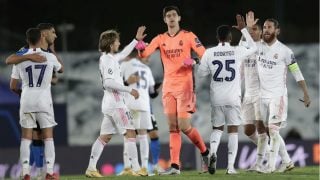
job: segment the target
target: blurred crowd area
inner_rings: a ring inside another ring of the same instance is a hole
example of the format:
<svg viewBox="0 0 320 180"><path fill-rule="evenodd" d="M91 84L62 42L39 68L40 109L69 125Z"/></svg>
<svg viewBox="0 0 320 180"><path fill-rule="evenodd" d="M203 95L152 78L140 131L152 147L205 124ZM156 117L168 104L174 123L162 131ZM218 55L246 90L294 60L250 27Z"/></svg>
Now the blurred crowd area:
<svg viewBox="0 0 320 180"><path fill-rule="evenodd" d="M96 51L89 52L69 53L59 53L64 62L65 68L65 73L59 76L59 83L52 88L53 93L54 103L59 104L66 104L67 120L66 125L69 145L90 145L95 140L99 133L102 118L101 107L101 103L103 92L98 68L98 64L100 53ZM288 73L288 93L289 97L288 122L288 126L281 131L284 138L307 139L318 139L319 135L319 57L318 44L289 44L289 46L294 52L307 83L312 103L309 108L304 108L303 104L298 100L303 95L297 84L290 73ZM197 127L205 141L209 141L211 130L209 92L210 78L199 79L196 75L197 111L193 116L193 125ZM2 54L0 64L0 105L7 104L15 104L19 103L18 97L9 90L9 82L12 67L5 65L4 60L8 54ZM169 142L168 129L166 120L163 111L160 93L159 97L152 101L153 108L159 127L159 137L161 137L161 142ZM156 82L161 82L163 77L162 66L159 56L159 52L155 52L150 58L150 66L154 75ZM244 134L242 129L240 129L239 137L240 141L248 141L248 139ZM122 139L119 135L110 143L121 143ZM223 136L221 141L226 141L228 136ZM185 138L184 142L189 142ZM195 66L195 71L197 70L197 66Z"/></svg>
<svg viewBox="0 0 320 180"><path fill-rule="evenodd" d="M264 20L268 18L275 18L279 20L281 28L280 39L286 43L319 43L319 0L270 0L266 1L248 0L217 0L213 1L203 0L170 0L152 1L148 0L128 1L123 0L111 1L92 1L80 0L76 1L48 0L44 1L38 0L27 1L13 0L0 0L0 52L13 52L25 44L25 30L42 22L48 22L53 23L56 27L58 38L56 41L56 49L59 51L88 51L97 49L98 40L99 34L107 29L114 28L121 32L121 42L125 44L129 43L135 35L136 28L141 25L147 26L147 34L146 41L148 42L156 35L166 31L166 26L163 21L162 12L163 7L170 5L175 5L180 8L182 17L181 22L181 27L195 32L206 47L217 43L215 32L217 27L222 24L235 25L235 16L238 12L243 15L250 10L254 11L256 17L260 19L258 23L263 24Z"/></svg>

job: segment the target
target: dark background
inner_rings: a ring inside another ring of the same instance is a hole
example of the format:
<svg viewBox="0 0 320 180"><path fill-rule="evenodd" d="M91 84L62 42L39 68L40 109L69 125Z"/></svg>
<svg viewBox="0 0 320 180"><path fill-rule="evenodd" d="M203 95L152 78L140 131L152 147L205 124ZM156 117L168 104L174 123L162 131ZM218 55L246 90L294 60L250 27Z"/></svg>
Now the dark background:
<svg viewBox="0 0 320 180"><path fill-rule="evenodd" d="M146 41L150 41L155 35L166 31L166 26L163 21L162 16L162 8L168 5L176 5L180 8L182 15L181 27L192 31L197 34L205 46L216 44L215 33L216 27L222 24L234 25L235 21L235 16L238 12L244 15L248 10L253 10L259 19L261 24L266 18L273 17L279 20L282 29L281 32L280 40L286 43L319 43L319 0L218 0L214 1L204 0L138 0L134 1L126 0L119 0L115 1L105 0L93 0L89 1L85 0L28 0L0 0L0 52L11 52L21 47L24 43L24 34L27 28L34 26L41 22L51 22L57 26L63 23L73 24L74 28L72 32L68 32L64 48L62 34L57 30L58 38L56 41L56 49L59 51L63 50L78 51L97 50L98 39L101 32L111 28L117 28L121 33L121 41L123 45L129 43L134 36L138 26L143 24L147 26L147 36Z"/></svg>

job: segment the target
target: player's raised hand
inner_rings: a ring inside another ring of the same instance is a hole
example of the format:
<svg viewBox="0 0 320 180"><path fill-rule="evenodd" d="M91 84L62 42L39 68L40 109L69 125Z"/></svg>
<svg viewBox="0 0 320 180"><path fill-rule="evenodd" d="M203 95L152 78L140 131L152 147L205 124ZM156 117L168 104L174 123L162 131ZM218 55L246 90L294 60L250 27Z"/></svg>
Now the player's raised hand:
<svg viewBox="0 0 320 180"><path fill-rule="evenodd" d="M134 96L135 99L138 99L139 98L139 94L137 90L133 89L132 90L130 93L133 97Z"/></svg>
<svg viewBox="0 0 320 180"><path fill-rule="evenodd" d="M40 53L35 53L33 54L28 54L28 59L33 62L40 63L47 61L46 57L39 54Z"/></svg>
<svg viewBox="0 0 320 180"><path fill-rule="evenodd" d="M240 30L246 27L246 26L245 22L244 17L239 14L237 14L236 17L237 25L232 26L232 27L237 29Z"/></svg>
<svg viewBox="0 0 320 180"><path fill-rule="evenodd" d="M251 28L252 26L256 24L259 19L254 19L254 12L253 11L249 11L246 15L246 21L247 27Z"/></svg>
<svg viewBox="0 0 320 180"><path fill-rule="evenodd" d="M137 33L135 38L139 41L143 40L146 35L145 33L144 35L144 32L146 28L145 26L140 26L137 31Z"/></svg>

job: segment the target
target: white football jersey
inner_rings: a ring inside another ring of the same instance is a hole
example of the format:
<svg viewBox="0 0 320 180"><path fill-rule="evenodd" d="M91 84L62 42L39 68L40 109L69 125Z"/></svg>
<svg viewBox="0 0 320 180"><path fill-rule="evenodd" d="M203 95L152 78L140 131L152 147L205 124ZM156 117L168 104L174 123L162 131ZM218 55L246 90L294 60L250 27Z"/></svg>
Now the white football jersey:
<svg viewBox="0 0 320 180"><path fill-rule="evenodd" d="M46 57L47 61L42 63L37 63L29 61L25 61L13 66L11 78L16 79L22 79L22 92L20 100L20 108L21 112L25 113L32 112L51 112L53 107L52 104L51 87L51 83L53 71L57 71L61 69L61 65L54 54L44 51L40 48L36 48L32 49L25 49L25 53L22 53L21 55L37 53L41 55Z"/></svg>
<svg viewBox="0 0 320 180"><path fill-rule="evenodd" d="M287 94L286 80L287 74L287 66L295 62L295 58L292 50L277 40L274 44L270 46L264 42L261 45L258 50L259 51L258 68L261 90L260 88L261 98L268 98L284 96Z"/></svg>
<svg viewBox="0 0 320 180"><path fill-rule="evenodd" d="M200 76L205 76L211 74L212 76L210 87L210 92L211 102L212 106L236 105L240 105L241 89L240 72L240 68L242 61L248 56L252 54L257 50L256 46L251 37L246 29L241 30L244 36L247 40L250 46L247 48L243 46L237 46L233 47L228 43L220 43L215 47L207 49L202 57L198 72Z"/></svg>
<svg viewBox="0 0 320 180"><path fill-rule="evenodd" d="M245 88L245 92L244 96L246 97L251 96L258 96L260 92L260 83L258 74L257 61L259 56L258 55L258 51L255 52L255 53L249 56L243 61L243 65ZM246 42L244 41L240 41L239 45L248 46ZM257 42L255 42L258 50L261 44L261 41Z"/></svg>
<svg viewBox="0 0 320 180"><path fill-rule="evenodd" d="M139 94L139 98L138 99L134 99L134 97L130 95L126 98L127 105L129 109L145 111L150 111L150 105L149 88L153 88L155 84L154 78L152 74L151 70L148 66L144 64L139 60L135 58L134 58L130 60L122 63L121 66L121 70L123 73L124 79L127 80L132 74L137 75L140 77L140 81L136 83L132 84L128 86L138 90Z"/></svg>
<svg viewBox="0 0 320 180"><path fill-rule="evenodd" d="M99 65L102 83L104 85L104 81L107 79L111 79L115 81L115 82L119 84L124 85L123 80L123 76L120 67L119 61L122 60L129 55L134 48L138 41L134 40L120 52L116 54L104 53L100 56ZM104 113L109 112L108 110L116 108L124 108L126 107L124 97L126 92L121 92L121 91L105 87L103 87L104 89L104 94L102 102L102 112Z"/></svg>

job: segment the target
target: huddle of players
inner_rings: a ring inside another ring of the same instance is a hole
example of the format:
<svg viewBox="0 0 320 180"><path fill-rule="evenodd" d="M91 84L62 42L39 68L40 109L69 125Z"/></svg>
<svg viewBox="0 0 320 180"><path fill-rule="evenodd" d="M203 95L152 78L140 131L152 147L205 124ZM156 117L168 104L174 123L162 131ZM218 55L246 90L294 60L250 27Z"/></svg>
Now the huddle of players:
<svg viewBox="0 0 320 180"><path fill-rule="evenodd" d="M241 113L245 121L246 131L258 146L257 161L249 170L266 173L274 172L278 153L282 158L282 163L278 171L283 172L293 169L294 165L287 153L283 139L279 134L280 128L285 127L287 112L286 69L290 70L304 93L304 103L307 108L311 104L304 79L297 63L291 50L276 39L279 32L279 23L274 19L267 19L263 26L263 30L256 23L253 12L248 12L245 19L240 15L236 16L237 24L236 28L241 31L245 40L241 41L240 45L235 47L230 46L231 38L231 31L229 26L224 25L217 27L218 46L206 50L194 34L180 29L179 24L181 19L179 9L173 6L164 8L163 15L164 20L168 27L168 31L155 37L148 46L141 48L142 40L144 36L142 30L139 28L135 39L121 52L116 54L119 45L118 38L111 42L110 49L105 51L99 47L103 54L100 59L100 69L104 86L106 86L104 102L117 101L122 102L118 95L122 92L130 93L137 100L135 86L128 87L124 86L120 68L118 61L136 47L139 51L140 57L148 57L155 49L159 49L164 69L163 95L162 97L164 109L168 121L170 133L170 149L171 167L159 175L167 175L180 174L180 167L181 131L197 146L203 156L203 162L207 165L209 173L214 174L216 170L217 152L224 124L227 124L229 137L228 146L228 161L227 174L237 174L234 165L238 147L238 127L241 123ZM210 151L205 145L197 130L191 126L190 121L191 114L195 111L195 97L192 76L192 62L190 54L191 49L195 51L201 58L198 75L203 76L212 75L210 92L212 111L211 118L213 129L210 139ZM132 172L125 174L130 175L143 175L137 161L136 147L132 145L132 149L128 148L127 141L135 142L135 137L124 133L132 130L136 117L142 116L137 110L131 111L134 106L128 104L129 111L124 104L119 112L127 115L120 118L112 111L106 110L105 113L110 113L108 121L114 122L115 127L127 129L127 131L121 131L125 136L124 144L125 153L131 161ZM93 146L90 162L86 173L87 177L102 177L96 168L96 164L104 145L108 142L115 131L103 131L105 122L102 122L101 135ZM241 106L241 67L243 67L246 87L246 92ZM124 71L124 79L128 78L133 73L138 73L143 81L144 77L139 70L128 73ZM112 36L112 31L106 31L100 35L100 44L104 41L106 35ZM268 167L263 168L263 160L266 152L268 148ZM117 74L118 83L114 84L110 79ZM252 39L253 34L258 32L259 38ZM96 145L100 144L100 150L96 153ZM113 65L102 65L102 64L113 61ZM108 139L102 140L103 135L109 135ZM267 130L270 137L270 148L268 142ZM129 97L122 96L125 100L130 102ZM263 41L260 41L261 33L263 32ZM136 87L144 85L136 83ZM118 106L112 105L112 109Z"/></svg>
<svg viewBox="0 0 320 180"><path fill-rule="evenodd" d="M55 30L53 25L48 23L41 23L35 28L28 29L26 33L26 38L28 45L20 49L17 53L10 56L6 59L6 64L14 64L12 71L10 85L10 89L20 96L20 122L22 133L20 148L20 160L22 164L22 179L30 179L30 166L35 162L37 169L37 179L57 179L58 175L54 173L55 150L53 136L53 127L58 124L55 122L51 94L51 84L57 83L57 79L56 72L63 73L63 66L60 59L56 55L54 49L54 41L56 38ZM45 155L46 171L45 177L42 177L43 157ZM19 78L22 82L21 88L19 82Z"/></svg>
<svg viewBox="0 0 320 180"><path fill-rule="evenodd" d="M230 46L231 38L231 28L226 25L219 26L217 30L218 46L205 50L202 44L194 34L180 29L179 24L181 18L179 9L174 6L164 8L163 17L169 31L154 38L148 46L142 48L138 48L140 57L147 57L159 47L164 68L163 98L164 111L167 116L170 132L170 149L171 167L160 174L163 175L180 174L180 167L181 131L197 146L210 173L214 174L216 170L217 152L224 124L227 124L229 137L228 144L228 161L227 174L236 174L234 167L238 146L238 127L241 123L240 112L244 120L246 133L257 145L257 161L249 170L269 173L275 171L276 158L279 153L282 158L281 171L291 170L294 166L287 153L283 139L279 134L280 128L285 127L287 108L286 69L290 70L304 93L304 103L307 108L310 102L305 82L298 65L291 50L276 39L280 29L278 21L268 18L263 25L263 30L256 23L253 12L248 12L245 19L237 14L237 24L236 28L242 32L244 38L237 47ZM148 142L146 138L146 130L151 128L150 119L149 94L157 93L154 82L151 71L142 62L135 60L125 62L120 66L118 62L128 56L143 40L145 27L143 26L138 28L135 39L119 53L117 53L120 45L118 32L111 30L105 31L100 35L99 49L102 53L99 66L104 92L102 103L102 111L104 115L99 136L92 147L89 164L86 174L87 177L103 177L95 167L105 145L111 140L113 134L119 133L124 135L124 159L125 169L121 175L136 175L147 176L148 148ZM191 114L195 111L195 97L192 76L191 49L195 51L201 58L198 75L203 76L211 75L210 95L212 110L211 118L213 129L210 139L210 151L205 145L197 130L191 126L190 121ZM32 89L34 85L30 81L30 65L22 68L26 77L26 82L23 78L23 89ZM35 65L33 69L38 69L40 76L32 78L37 80L37 87L42 86L40 80L47 71L44 65ZM28 114L30 122L38 121L41 127L41 115L33 115L34 111L23 111L24 115ZM241 106L241 67L243 67L246 92ZM136 142L136 129L138 129L142 167L138 164ZM267 169L263 168L262 163L266 152L269 148ZM53 66L53 70L58 70L60 66ZM28 175L27 167L22 175ZM270 138L270 148L268 144L269 138L267 132L268 130ZM259 39L263 32L263 41ZM21 147L26 142L22 139ZM142 69L134 70L135 66ZM125 86L125 80L129 86ZM47 175L53 175L49 171ZM33 123L31 128L36 127Z"/></svg>

